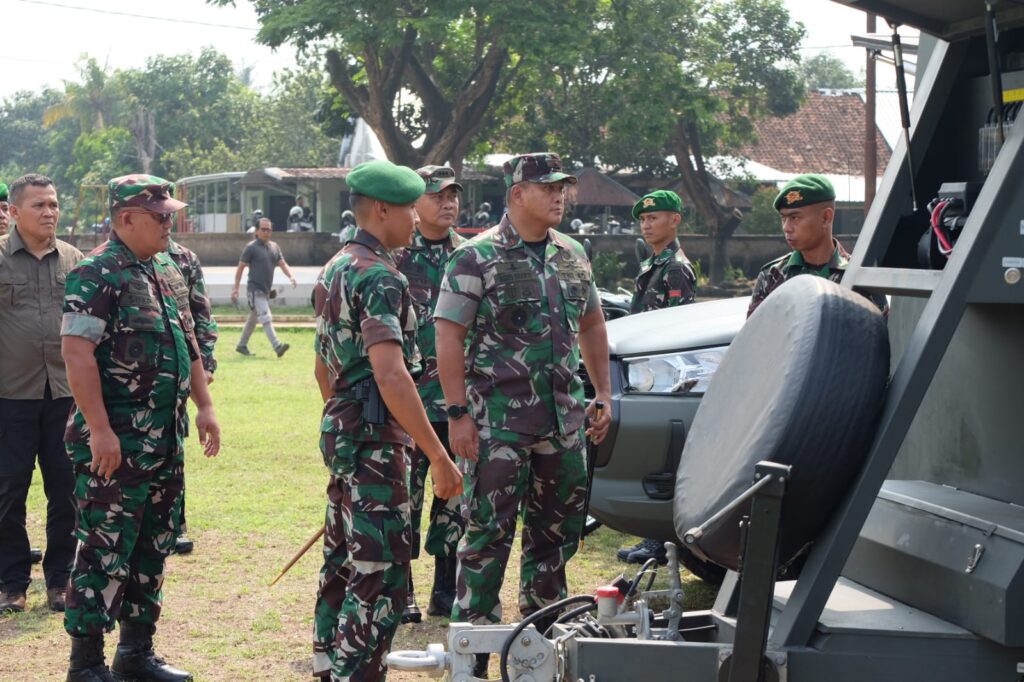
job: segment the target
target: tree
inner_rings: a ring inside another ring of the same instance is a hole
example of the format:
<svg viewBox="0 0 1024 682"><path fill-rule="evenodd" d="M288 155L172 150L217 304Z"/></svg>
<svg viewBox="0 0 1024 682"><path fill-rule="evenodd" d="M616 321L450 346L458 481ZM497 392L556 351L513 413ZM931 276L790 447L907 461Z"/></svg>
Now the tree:
<svg viewBox="0 0 1024 682"><path fill-rule="evenodd" d="M239 80L229 57L211 48L205 48L197 55L156 56L148 59L144 69L120 72L119 76L124 92L124 108L128 113L125 126L132 134L140 168L161 175L176 177L189 174L189 168L165 162L163 158L166 152L189 150L173 158L195 158L222 146L238 151L256 113L258 99L256 94Z"/></svg>
<svg viewBox="0 0 1024 682"><path fill-rule="evenodd" d="M774 207L774 200L779 191L775 188L767 187L760 187L753 193L751 210L743 217L742 226L746 234L771 235L778 236L781 232L781 226L779 214Z"/></svg>
<svg viewBox="0 0 1024 682"><path fill-rule="evenodd" d="M716 202L708 160L737 149L754 134L753 120L768 115L784 115L798 109L804 86L797 73L797 50L804 31L793 23L780 0L615 0L602 4L583 43L587 50L576 63L554 67L534 76L537 92L508 104L522 112L502 128L502 138L515 147L541 139L547 148L566 149L575 162L633 169L657 178L673 170L679 174L686 196L713 240L708 274L713 283L723 280L727 264L727 244L743 216Z"/></svg>
<svg viewBox="0 0 1024 682"><path fill-rule="evenodd" d="M802 77L808 90L827 89L841 89L860 88L864 86L863 79L858 77L848 68L844 62L833 54L828 52L822 52L801 63L801 70Z"/></svg>
<svg viewBox="0 0 1024 682"><path fill-rule="evenodd" d="M61 102L63 94L51 88L38 93L21 91L4 100L0 107L0 179L8 183L15 178L27 172L44 172L54 161L48 141L48 133L42 122L44 111ZM68 120L57 127L73 127L77 130L77 121Z"/></svg>
<svg viewBox="0 0 1024 682"><path fill-rule="evenodd" d="M392 161L414 166L448 162L459 168L495 100L516 86L522 74L565 62L579 36L585 34L599 0L536 0L526 3L499 3L480 0L436 0L429 3L389 2L382 0L293 0L285 4L276 0L251 0L261 21L258 41L276 48L288 43L308 52L324 47L324 59L332 83L354 112L372 127ZM207 0L218 5L234 4L234 0Z"/></svg>
<svg viewBox="0 0 1024 682"><path fill-rule="evenodd" d="M42 120L44 125L49 128L58 122L70 118L77 119L82 131L103 130L108 122L114 119L120 97L116 81L110 76L105 67L100 67L94 58L82 54L77 65L81 79L81 83L65 81L65 95L62 101L51 106L44 112Z"/></svg>
<svg viewBox="0 0 1024 682"><path fill-rule="evenodd" d="M334 94L324 73L305 63L297 69L288 69L275 73L270 96L261 100L258 109L258 116L254 117L241 147L242 155L249 167L276 166L289 167L328 166L336 164L341 135L345 132L344 127L329 135L320 123L323 117L322 108L332 102Z"/></svg>

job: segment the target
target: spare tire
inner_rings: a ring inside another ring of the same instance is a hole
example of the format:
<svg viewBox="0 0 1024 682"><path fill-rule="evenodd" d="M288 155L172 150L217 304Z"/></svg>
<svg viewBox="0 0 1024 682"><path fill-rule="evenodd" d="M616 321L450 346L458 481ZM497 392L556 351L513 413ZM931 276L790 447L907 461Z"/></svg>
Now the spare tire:
<svg viewBox="0 0 1024 682"><path fill-rule="evenodd" d="M780 532L779 565L801 565L800 557L822 530L863 464L874 437L888 379L890 356L886 324L877 307L866 298L825 279L809 275L794 277L779 287L758 308L738 333L718 368L696 414L678 465L673 518L680 539L693 527L700 526L752 484L755 464L762 459L793 466L785 493ZM749 511L749 501L706 530L693 549L718 565L737 571L741 540L739 522Z"/></svg>

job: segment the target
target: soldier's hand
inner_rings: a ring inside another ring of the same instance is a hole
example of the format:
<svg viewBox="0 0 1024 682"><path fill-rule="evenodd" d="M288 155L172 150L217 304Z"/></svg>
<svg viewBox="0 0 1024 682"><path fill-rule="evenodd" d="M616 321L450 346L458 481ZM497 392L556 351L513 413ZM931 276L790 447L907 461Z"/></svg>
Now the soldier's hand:
<svg viewBox="0 0 1024 682"><path fill-rule="evenodd" d="M434 495L442 499L448 499L461 495L463 489L461 472L446 454L439 462L431 462L431 473L433 484Z"/></svg>
<svg viewBox="0 0 1024 682"><path fill-rule="evenodd" d="M231 293L230 300L233 305L237 305L239 298L239 293L238 289L233 289Z"/></svg>
<svg viewBox="0 0 1024 682"><path fill-rule="evenodd" d="M595 444L599 444L606 436L611 423L611 404L610 396L604 395L597 395L593 401L588 405L586 412L590 420L590 424L586 431L586 436ZM598 411L594 405L598 402L603 402L603 409Z"/></svg>
<svg viewBox="0 0 1024 682"><path fill-rule="evenodd" d="M93 431L90 437L90 447L92 455L92 459L89 465L90 471L109 481L120 465L122 458L120 443L118 437L110 428L105 430Z"/></svg>
<svg viewBox="0 0 1024 682"><path fill-rule="evenodd" d="M195 423L200 443L204 446L203 450L206 457L214 457L219 453L220 445L220 428L213 411L212 406L207 408L202 408L197 411Z"/></svg>
<svg viewBox="0 0 1024 682"><path fill-rule="evenodd" d="M213 383L214 379L214 374L208 370L204 371L206 378L207 382L207 386Z"/></svg>
<svg viewBox="0 0 1024 682"><path fill-rule="evenodd" d="M467 415L455 420L449 420L449 442L453 453L457 456L474 462L478 460L479 442L479 435L475 422Z"/></svg>

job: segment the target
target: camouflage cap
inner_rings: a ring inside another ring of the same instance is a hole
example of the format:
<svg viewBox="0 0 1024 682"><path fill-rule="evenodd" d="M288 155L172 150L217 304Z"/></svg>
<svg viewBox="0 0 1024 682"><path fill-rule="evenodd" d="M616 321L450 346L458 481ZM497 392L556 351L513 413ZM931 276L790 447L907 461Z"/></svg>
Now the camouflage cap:
<svg viewBox="0 0 1024 682"><path fill-rule="evenodd" d="M679 196L675 192L668 190L656 190L645 195L632 207L632 215L635 220L638 216L644 213L662 211L681 213L682 209L682 202Z"/></svg>
<svg viewBox="0 0 1024 682"><path fill-rule="evenodd" d="M132 174L111 179L108 185L110 197L110 206L111 210L131 207L142 208L156 212L174 212L186 207L187 203L174 199L175 184L159 177L143 174Z"/></svg>
<svg viewBox="0 0 1024 682"><path fill-rule="evenodd" d="M552 153L532 153L515 156L503 164L504 181L507 189L521 182L543 183L544 184L564 181L574 184L578 181L575 176L564 173L559 155Z"/></svg>
<svg viewBox="0 0 1024 682"><path fill-rule="evenodd" d="M0 201L4 202L8 201L9 191L8 184L0 182Z"/></svg>
<svg viewBox="0 0 1024 682"><path fill-rule="evenodd" d="M464 187L457 181L454 170L447 166L429 165L417 169L416 173L423 179L426 184L425 194L432 194L440 192L448 187L454 186L458 191L462 192Z"/></svg>
<svg viewBox="0 0 1024 682"><path fill-rule="evenodd" d="M424 193L425 182L415 171L405 166L399 166L386 160L374 160L361 163L350 171L345 180L350 190L354 194L370 197L396 205L412 204Z"/></svg>
<svg viewBox="0 0 1024 682"><path fill-rule="evenodd" d="M797 208L827 201L834 200L836 195L833 186L827 178L818 174L803 174L792 179L784 185L775 199L773 205L777 211L790 208Z"/></svg>

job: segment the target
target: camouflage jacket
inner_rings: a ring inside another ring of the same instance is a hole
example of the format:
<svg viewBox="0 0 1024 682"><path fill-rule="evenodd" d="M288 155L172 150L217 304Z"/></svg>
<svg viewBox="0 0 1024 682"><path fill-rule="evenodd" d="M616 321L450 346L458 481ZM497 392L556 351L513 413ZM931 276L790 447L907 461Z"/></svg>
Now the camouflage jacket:
<svg viewBox="0 0 1024 682"><path fill-rule="evenodd" d="M383 425L366 424L362 417L363 403L358 395L373 374L367 351L374 344L387 341L396 341L402 344L404 358L408 367L415 369L419 361L415 343L416 321L406 278L399 272L391 255L374 236L359 229L356 234L327 264L318 276L313 293L317 329L315 347L318 357L328 369L335 393L325 404L320 432L342 434L354 440L411 444L409 437L392 415Z"/></svg>
<svg viewBox="0 0 1024 682"><path fill-rule="evenodd" d="M188 306L195 324L195 336L202 358L202 363L205 370L212 374L216 371L217 363L214 354L215 345L218 338L218 326L212 315L211 304L206 292L205 280L198 256L194 252L172 240L167 248L167 253L178 267L184 277L189 293Z"/></svg>
<svg viewBox="0 0 1024 682"><path fill-rule="evenodd" d="M418 393L431 422L446 422L445 402L438 375L435 342L435 327L433 311L437 301L445 268L453 250L466 240L450 229L448 238L438 243L429 243L417 229L409 247L396 251L394 255L398 268L407 278L418 325L416 342L423 361L423 371L417 380Z"/></svg>
<svg viewBox="0 0 1024 682"><path fill-rule="evenodd" d="M659 253L642 261L636 281L636 289L630 307L631 314L691 303L695 300L696 276L691 264L683 253L678 240L674 240Z"/></svg>
<svg viewBox="0 0 1024 682"><path fill-rule="evenodd" d="M477 422L495 429L539 436L553 433L570 434L582 426L585 406L581 381L577 375L580 358L578 335L581 317L598 308L599 302L589 263L579 242L550 229L543 261L526 246L505 215L500 223L458 247L449 261L434 314L436 318L452 321L467 328L467 393L472 413Z"/></svg>
<svg viewBox="0 0 1024 682"><path fill-rule="evenodd" d="M194 322L187 306L188 289L182 274L165 253L142 262L112 233L110 240L95 249L71 271L67 278L61 334L83 337L97 344L95 351L104 404L112 430L119 436L122 452L136 452L159 455L170 454L180 448L189 393L192 361L199 358L193 332ZM70 414L64 440L70 446L88 446L89 429L77 404Z"/></svg>
<svg viewBox="0 0 1024 682"><path fill-rule="evenodd" d="M849 254L837 240L833 238L834 249L830 261L820 268L810 267L805 261L799 251L793 251L765 264L758 274L747 313L748 318L768 295L787 280L799 275L808 274L826 278L837 283L841 281L849 260ZM888 314L888 304L884 296L875 294L868 297L884 314Z"/></svg>

